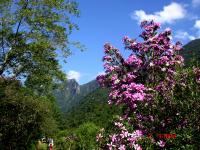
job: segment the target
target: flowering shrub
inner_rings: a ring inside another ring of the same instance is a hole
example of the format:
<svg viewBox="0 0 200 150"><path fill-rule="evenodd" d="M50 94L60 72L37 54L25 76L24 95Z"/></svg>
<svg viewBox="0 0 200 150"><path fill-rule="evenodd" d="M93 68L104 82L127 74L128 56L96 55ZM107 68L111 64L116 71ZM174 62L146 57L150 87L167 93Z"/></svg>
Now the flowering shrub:
<svg viewBox="0 0 200 150"><path fill-rule="evenodd" d="M155 136L148 138L147 135L154 133L171 133L178 132L178 129L184 129L188 124L188 114L182 112L183 105L188 103L184 100L178 98L185 96L179 96L182 94L186 94L185 90L196 84L200 77L200 72L198 68L193 69L192 75L186 72L185 74L181 71L183 64L183 57L178 54L182 47L180 42L173 44L171 41L171 30L167 28L164 32L158 33L158 29L160 28L160 24L156 23L153 21L144 21L140 24L143 31L140 36L144 41L139 42L126 36L123 40L126 49L132 51L128 58L124 58L120 53L118 49L107 43L104 47L106 55L102 58L105 63L104 66L106 74L98 76L97 79L102 87L109 87L110 89L109 99L108 103L111 105L117 105L123 110L123 114L114 123L115 128L113 133L109 133L110 135L104 138L106 134L105 132L101 132L97 138L101 146L106 143L101 141L105 140L107 143L106 147L109 149L117 149L121 150L130 149L135 149L139 150L146 147L150 147L154 148L159 147L164 148L176 146L173 142L177 139L160 139ZM192 78L192 85L187 82ZM195 89L197 95L200 95L199 91ZM192 100L190 107L193 103ZM180 89L182 93L179 92ZM191 96L190 98L195 98Z"/></svg>

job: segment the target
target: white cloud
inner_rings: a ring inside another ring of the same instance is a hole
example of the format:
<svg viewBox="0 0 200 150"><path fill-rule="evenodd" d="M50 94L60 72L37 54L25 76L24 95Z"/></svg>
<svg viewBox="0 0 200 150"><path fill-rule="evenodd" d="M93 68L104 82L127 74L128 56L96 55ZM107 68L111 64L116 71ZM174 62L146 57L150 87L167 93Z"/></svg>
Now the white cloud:
<svg viewBox="0 0 200 150"><path fill-rule="evenodd" d="M198 29L199 31L200 29L200 20L196 20L194 27Z"/></svg>
<svg viewBox="0 0 200 150"><path fill-rule="evenodd" d="M138 20L140 22L144 20L154 20L161 23L172 23L177 20L179 19L183 19L186 15L186 11L183 5L173 2L172 3L168 5L163 7L163 10L156 12L155 12L152 14L148 14L143 10L137 10L132 13L131 18L134 19Z"/></svg>
<svg viewBox="0 0 200 150"><path fill-rule="evenodd" d="M198 30L196 34L197 34L197 38L200 38L200 19L195 21L194 28L196 28Z"/></svg>
<svg viewBox="0 0 200 150"><path fill-rule="evenodd" d="M188 32L184 31L177 31L175 37L176 39L181 40L191 40L189 41L196 39L196 37L192 35L191 36Z"/></svg>
<svg viewBox="0 0 200 150"><path fill-rule="evenodd" d="M79 80L81 76L82 75L78 72L73 70L70 70L67 74L67 78L70 79L74 79L78 81L79 81Z"/></svg>
<svg viewBox="0 0 200 150"><path fill-rule="evenodd" d="M192 5L195 7L199 5L200 5L200 0L192 0Z"/></svg>

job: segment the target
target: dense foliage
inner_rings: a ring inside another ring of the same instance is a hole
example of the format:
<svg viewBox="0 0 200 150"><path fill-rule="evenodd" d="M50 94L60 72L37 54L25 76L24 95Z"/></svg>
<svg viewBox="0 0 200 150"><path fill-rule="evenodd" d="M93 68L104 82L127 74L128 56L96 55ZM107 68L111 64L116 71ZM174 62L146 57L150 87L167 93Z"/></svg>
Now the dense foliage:
<svg viewBox="0 0 200 150"><path fill-rule="evenodd" d="M9 150L13 149L17 149L21 150L30 149L30 145L31 145L44 134L50 136L54 135L57 130L57 125L53 116L52 111L53 107L50 101L45 97L40 97L34 94L28 89L24 88L20 85L19 81L11 79L0 78L0 95L1 99L0 104L0 117L1 115L0 124L1 124L0 131L0 149Z"/></svg>
<svg viewBox="0 0 200 150"><path fill-rule="evenodd" d="M70 129L62 131L59 133L57 138L56 145L55 149L69 149L75 150L77 149L86 150L90 149L88 150L96 149L97 147L97 145L95 137L97 133L98 130L100 129L99 126L98 126L91 122L85 122L78 127L73 129Z"/></svg>
<svg viewBox="0 0 200 150"><path fill-rule="evenodd" d="M35 142L43 136L54 137L57 131L63 127L62 116L58 107L52 94L52 90L59 81L65 79L65 75L61 70L58 62L58 58L66 59L71 52L70 49L72 45L77 46L81 48L79 43L70 41L69 36L74 29L78 29L76 25L71 22L71 17L79 17L79 11L77 8L77 3L72 1L58 0L1 0L0 3L0 89L0 125L0 149L34 149Z"/></svg>
<svg viewBox="0 0 200 150"><path fill-rule="evenodd" d="M85 122L92 122L97 125L101 127L105 127L112 118L112 115L119 113L119 109L118 111L115 107L109 107L111 106L107 105L108 95L108 89L102 89L100 88L88 95L80 101L83 101L78 105L71 109L66 115L66 125L70 128L75 128L84 123Z"/></svg>
<svg viewBox="0 0 200 150"><path fill-rule="evenodd" d="M182 49L180 41L174 44L170 41L171 30L167 29L163 32L159 33L158 30L161 26L153 21L149 22L145 21L141 23L143 31L140 36L143 40L142 42L138 42L134 39L126 37L123 39L126 49L130 49L131 53L127 59L123 58L118 49L115 48L109 44L105 44L105 52L106 56L103 59L105 62L104 66L107 74L98 76L99 83L103 86L111 88L108 104L115 105L123 108L123 113L114 123L115 127L111 133L103 132L98 134L97 138L102 148L117 149L124 150L133 148L138 150L144 148L144 149L171 148L176 148L199 149L199 135L195 134L199 132L199 128L200 120L198 111L200 106L200 94L199 87L200 73L198 68L192 67L194 68L183 69L183 57L177 54ZM165 134L175 134L178 138L169 138L158 136Z"/></svg>
<svg viewBox="0 0 200 150"><path fill-rule="evenodd" d="M37 1L33 0L1 0L0 3L0 46L0 76L6 76L26 80L25 84L32 89L38 92L36 93L43 94L48 93L52 87L53 82L64 78L64 74L62 72L58 63L57 56L63 56L67 57L70 53L70 45L72 45L72 42L70 42L69 37L73 29L77 29L76 25L72 23L70 17L79 16L79 12L77 8L77 3L70 1L58 0L54 1L44 0Z"/></svg>
<svg viewBox="0 0 200 150"><path fill-rule="evenodd" d="M75 106L67 113L66 112L65 121L65 130L59 132L57 136L56 144L56 148L65 149L69 148L74 149L90 149L97 148L96 137L96 135L100 128L108 128L110 125L114 115L120 114L120 110L118 109L114 106L112 107L107 104L108 96L108 89L105 89L99 88L82 99L80 103Z"/></svg>

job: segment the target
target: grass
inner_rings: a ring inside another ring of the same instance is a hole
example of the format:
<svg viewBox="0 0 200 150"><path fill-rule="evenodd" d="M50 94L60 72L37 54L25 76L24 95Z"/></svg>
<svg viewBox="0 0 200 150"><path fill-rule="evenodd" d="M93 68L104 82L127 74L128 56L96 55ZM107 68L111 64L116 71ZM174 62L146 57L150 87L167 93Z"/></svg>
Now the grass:
<svg viewBox="0 0 200 150"><path fill-rule="evenodd" d="M42 141L38 141L38 143L36 147L37 147L37 150L47 150L47 144L45 143L40 142Z"/></svg>

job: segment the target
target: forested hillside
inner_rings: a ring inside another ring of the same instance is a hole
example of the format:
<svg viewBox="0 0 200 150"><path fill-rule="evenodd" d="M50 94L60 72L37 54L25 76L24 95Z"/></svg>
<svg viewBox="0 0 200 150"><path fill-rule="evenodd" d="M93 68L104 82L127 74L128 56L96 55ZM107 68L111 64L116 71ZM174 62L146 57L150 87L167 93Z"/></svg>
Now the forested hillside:
<svg viewBox="0 0 200 150"><path fill-rule="evenodd" d="M97 88L94 92L93 92L89 94L85 97L82 99L80 104L75 106L67 113L65 117L66 119L66 125L71 128L75 128L82 124L83 123L87 122L91 122L101 127L105 127L112 118L113 116L111 115L116 115L119 113L119 109L117 107L109 106L107 100L108 102L108 89Z"/></svg>
<svg viewBox="0 0 200 150"><path fill-rule="evenodd" d="M185 61L185 64L188 65L189 65L189 61L190 63L194 61L198 61L199 63L200 59L200 39L196 39L192 41L191 41L187 44L183 46L183 50L179 52L181 53L180 54L184 57Z"/></svg>

